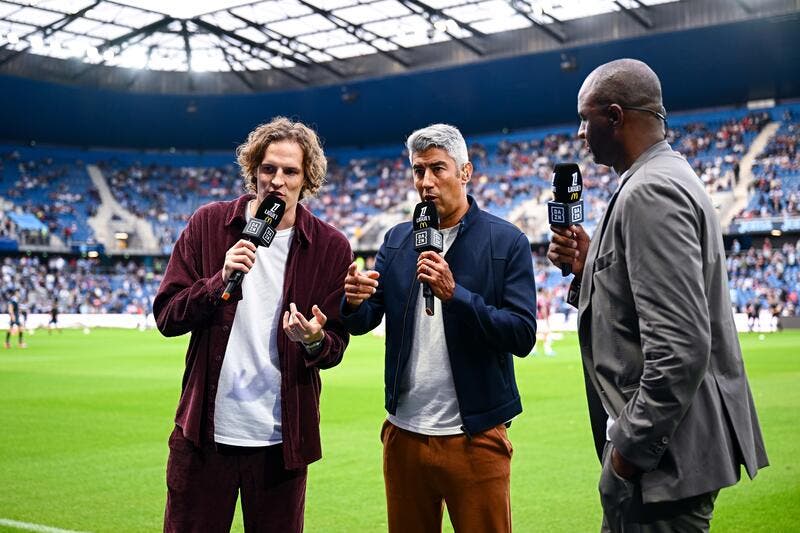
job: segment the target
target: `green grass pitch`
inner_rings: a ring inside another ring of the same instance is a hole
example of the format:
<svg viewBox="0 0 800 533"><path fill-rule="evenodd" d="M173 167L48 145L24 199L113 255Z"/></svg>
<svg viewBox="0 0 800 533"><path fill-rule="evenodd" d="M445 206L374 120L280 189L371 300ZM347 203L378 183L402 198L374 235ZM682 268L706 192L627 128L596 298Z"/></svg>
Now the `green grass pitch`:
<svg viewBox="0 0 800 533"><path fill-rule="evenodd" d="M94 330L88 335L76 330L50 335L41 331L27 338L29 348L0 350L0 518L78 531L109 532L160 531L165 498L166 443L178 397L187 337L167 340L154 331ZM599 530L600 512L596 488L599 467L591 445L576 338L572 334L555 343L556 357L535 356L517 360L516 371L525 410L509 430L515 450L512 465L512 510L516 532L593 532ZM382 384L383 340L369 335L353 339L341 366L323 373L322 427L324 458L310 467L305 528L311 532L384 532L386 528L379 431L384 416ZM766 532L796 531L800 522L800 357L800 331L766 335L746 334L740 338L772 465L751 482L747 480L720 494L712 527L716 531ZM238 511L233 531L243 530Z"/></svg>

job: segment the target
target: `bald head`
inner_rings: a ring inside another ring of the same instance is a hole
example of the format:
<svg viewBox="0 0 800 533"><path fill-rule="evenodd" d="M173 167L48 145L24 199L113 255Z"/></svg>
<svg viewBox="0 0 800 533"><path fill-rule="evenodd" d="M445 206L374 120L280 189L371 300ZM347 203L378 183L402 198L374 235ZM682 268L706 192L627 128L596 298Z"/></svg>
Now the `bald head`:
<svg viewBox="0 0 800 533"><path fill-rule="evenodd" d="M601 65L591 72L584 82L579 93L585 96L591 95L592 102L598 105L603 105L615 103L624 108L644 108L660 114L666 117L666 111L663 105L662 98L661 85L657 75L648 65L640 61L632 59L620 59Z"/></svg>

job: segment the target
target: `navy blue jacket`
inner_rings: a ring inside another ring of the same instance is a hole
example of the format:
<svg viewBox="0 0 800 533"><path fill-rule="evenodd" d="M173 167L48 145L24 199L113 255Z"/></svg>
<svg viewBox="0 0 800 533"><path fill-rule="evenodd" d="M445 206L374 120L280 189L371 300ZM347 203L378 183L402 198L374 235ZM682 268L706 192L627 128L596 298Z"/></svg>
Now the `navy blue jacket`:
<svg viewBox="0 0 800 533"><path fill-rule="evenodd" d="M514 375L512 354L525 357L535 344L536 322L536 293L530 246L524 234L510 223L479 209L470 195L468 211L459 224L457 237L445 256L456 283L453 299L442 304L445 335L461 417L467 434L474 434L509 420L523 411ZM417 255L413 247L411 222L398 225L388 231L377 257L375 269L381 273L377 292L354 312L349 312L346 302L342 302L342 318L350 334L361 335L375 328L386 314L385 391L385 406L388 413L395 414L398 400L398 383L408 364L414 331L414 315L419 285L416 276Z"/></svg>

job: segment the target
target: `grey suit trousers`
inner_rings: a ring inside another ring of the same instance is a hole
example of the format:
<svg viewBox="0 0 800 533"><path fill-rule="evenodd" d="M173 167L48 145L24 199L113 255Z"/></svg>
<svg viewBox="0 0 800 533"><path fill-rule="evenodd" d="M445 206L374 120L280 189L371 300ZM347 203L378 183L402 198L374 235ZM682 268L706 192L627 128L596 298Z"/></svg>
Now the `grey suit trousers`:
<svg viewBox="0 0 800 533"><path fill-rule="evenodd" d="M669 533L676 532L697 533L709 531L715 501L719 490L680 500L660 503L642 504L641 486L634 480L628 480L621 477L614 471L611 462L612 443L607 442L603 454L601 475L598 487L604 514L601 533Z"/></svg>

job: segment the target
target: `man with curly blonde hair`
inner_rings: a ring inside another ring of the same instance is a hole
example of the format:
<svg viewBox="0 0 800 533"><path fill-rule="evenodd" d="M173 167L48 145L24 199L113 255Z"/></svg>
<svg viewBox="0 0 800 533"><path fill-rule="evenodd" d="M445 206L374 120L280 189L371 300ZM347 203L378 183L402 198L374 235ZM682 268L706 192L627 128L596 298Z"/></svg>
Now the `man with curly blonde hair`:
<svg viewBox="0 0 800 533"><path fill-rule="evenodd" d="M349 339L338 314L343 282L352 254L348 241L338 230L314 217L299 201L317 192L324 182L327 165L317 134L304 124L280 117L257 127L236 152L247 193L233 201L212 203L197 210L178 240L153 305L159 330L167 337L191 332L181 396L169 445L165 531L229 531L239 492L246 531L302 532L307 465L321 457L319 429L320 370L339 364ZM267 195L280 196L286 208L271 245L258 247L239 236ZM232 274L237 271L248 274L227 300L220 298Z"/></svg>

